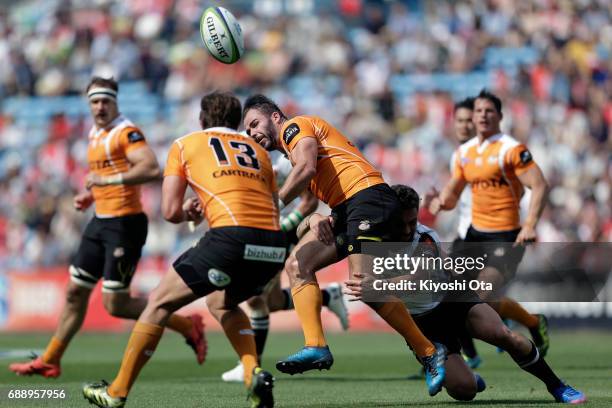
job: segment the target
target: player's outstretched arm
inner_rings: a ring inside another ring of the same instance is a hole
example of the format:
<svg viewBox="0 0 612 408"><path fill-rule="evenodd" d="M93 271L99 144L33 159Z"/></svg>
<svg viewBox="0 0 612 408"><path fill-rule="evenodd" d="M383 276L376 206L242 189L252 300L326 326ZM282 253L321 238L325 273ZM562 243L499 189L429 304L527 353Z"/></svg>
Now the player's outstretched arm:
<svg viewBox="0 0 612 408"><path fill-rule="evenodd" d="M548 184L539 166L535 165L525 172L517 176L519 180L525 187L531 188L532 193L529 205L528 214L526 219L516 240L517 243L530 242L535 241L536 237L535 228L539 220L544 208L548 194L549 188Z"/></svg>
<svg viewBox="0 0 612 408"><path fill-rule="evenodd" d="M435 215L442 210L451 210L455 207L461 195L461 194L467 183L464 179L453 177L446 185L440 194L432 199L429 208L430 212Z"/></svg>
<svg viewBox="0 0 612 408"><path fill-rule="evenodd" d="M297 142L290 154L293 164L293 168L279 192L280 201L285 205L289 203L299 196L303 191L307 189L311 180L315 176L316 171L318 147L317 140L311 137L305 137Z"/></svg>

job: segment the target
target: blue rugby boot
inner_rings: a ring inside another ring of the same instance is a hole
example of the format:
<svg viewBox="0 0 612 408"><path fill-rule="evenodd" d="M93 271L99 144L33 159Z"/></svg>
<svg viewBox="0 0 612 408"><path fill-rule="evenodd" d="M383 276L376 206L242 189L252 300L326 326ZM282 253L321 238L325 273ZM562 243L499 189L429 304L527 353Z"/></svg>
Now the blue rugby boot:
<svg viewBox="0 0 612 408"><path fill-rule="evenodd" d="M280 371L292 375L298 373L302 373L309 370L318 369L320 370L325 369L329 370L334 361L328 346L320 347L310 347L306 346L299 351L289 356L285 360L277 361L276 368Z"/></svg>
<svg viewBox="0 0 612 408"><path fill-rule="evenodd" d="M478 393L483 392L486 388L486 383L482 377L478 374L474 374L476 381L477 388L476 392Z"/></svg>
<svg viewBox="0 0 612 408"><path fill-rule="evenodd" d="M587 401L586 395L583 393L566 384L562 384L562 385L555 389L549 391L553 396L557 402L572 404L581 404Z"/></svg>
<svg viewBox="0 0 612 408"><path fill-rule="evenodd" d="M444 345L435 342L436 352L432 355L420 358L425 370L425 377L428 388L429 395L432 396L436 395L442 388L445 377L445 371L446 349Z"/></svg>

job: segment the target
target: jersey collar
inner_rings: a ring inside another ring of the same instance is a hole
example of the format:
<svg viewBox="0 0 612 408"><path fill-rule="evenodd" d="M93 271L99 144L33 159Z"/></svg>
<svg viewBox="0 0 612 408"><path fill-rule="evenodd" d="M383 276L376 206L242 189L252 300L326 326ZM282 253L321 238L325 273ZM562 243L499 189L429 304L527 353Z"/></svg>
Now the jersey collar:
<svg viewBox="0 0 612 408"><path fill-rule="evenodd" d="M478 153L482 153L490 144L495 142L500 139L503 135L503 133L499 133L491 136L486 139L480 145L480 140L477 136L477 149Z"/></svg>
<svg viewBox="0 0 612 408"><path fill-rule="evenodd" d="M213 132L228 133L237 134L239 133L237 130L226 127L212 127L204 129L205 132L209 132L207 131Z"/></svg>
<svg viewBox="0 0 612 408"><path fill-rule="evenodd" d="M120 112L119 115L110 123L104 128L100 128L94 123L93 127L94 131L95 136L99 136L101 132L105 131L109 131L115 127L120 123L125 120L125 118Z"/></svg>

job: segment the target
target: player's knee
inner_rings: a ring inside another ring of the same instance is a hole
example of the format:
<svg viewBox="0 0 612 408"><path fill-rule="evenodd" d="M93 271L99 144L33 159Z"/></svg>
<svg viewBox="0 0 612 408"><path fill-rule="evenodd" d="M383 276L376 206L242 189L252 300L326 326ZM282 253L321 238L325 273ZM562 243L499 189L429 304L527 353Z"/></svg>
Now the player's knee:
<svg viewBox="0 0 612 408"><path fill-rule="evenodd" d="M476 391L475 390L471 391L467 389L459 388L453 388L451 389L447 388L447 392L449 396L456 400L461 401L470 401L474 399L476 395Z"/></svg>
<svg viewBox="0 0 612 408"><path fill-rule="evenodd" d="M161 313L167 312L171 313L178 309L181 305L176 304L176 300L172 298L166 290L160 290L157 287L150 295L147 304L146 309L148 312Z"/></svg>
<svg viewBox="0 0 612 408"><path fill-rule="evenodd" d="M69 284L66 293L66 302L71 305L75 306L84 304L88 301L90 293L91 293L91 289L80 286L73 284Z"/></svg>
<svg viewBox="0 0 612 408"><path fill-rule="evenodd" d="M514 338L514 334L506 325L500 324L490 329L490 335L493 340L493 344L499 345L503 345L505 348L513 346L517 340Z"/></svg>
<svg viewBox="0 0 612 408"><path fill-rule="evenodd" d="M457 378L452 381L447 381L446 388L447 392L453 399L461 401L469 401L474 399L477 392L477 388L475 380L472 378L465 377L461 378Z"/></svg>
<svg viewBox="0 0 612 408"><path fill-rule="evenodd" d="M287 274L291 276L296 274L298 270L299 264L294 254L291 254L286 260L285 262L284 269Z"/></svg>
<svg viewBox="0 0 612 408"><path fill-rule="evenodd" d="M247 303L250 308L255 311L266 309L266 302L263 297L264 296L253 296L247 300Z"/></svg>
<svg viewBox="0 0 612 408"><path fill-rule="evenodd" d="M207 300L207 303L208 309L210 313L217 322L221 323L224 316L227 314L228 310L227 306L218 302L214 302L209 304Z"/></svg>
<svg viewBox="0 0 612 408"><path fill-rule="evenodd" d="M157 309L162 308L165 303L166 303L164 300L164 296L157 290L153 290L150 295L148 301L147 305L147 309Z"/></svg>
<svg viewBox="0 0 612 408"><path fill-rule="evenodd" d="M103 304L106 310L111 316L118 317L125 317L126 313L126 308L125 301L115 296L103 296Z"/></svg>
<svg viewBox="0 0 612 408"><path fill-rule="evenodd" d="M121 307L117 303L110 301L104 301L104 306L107 312L112 316L117 317L121 317L121 313L122 311Z"/></svg>
<svg viewBox="0 0 612 408"><path fill-rule="evenodd" d="M292 253L287 259L285 263L285 270L288 276L292 282L296 280L307 280L313 276L314 272L312 267L307 262L298 260L298 258Z"/></svg>

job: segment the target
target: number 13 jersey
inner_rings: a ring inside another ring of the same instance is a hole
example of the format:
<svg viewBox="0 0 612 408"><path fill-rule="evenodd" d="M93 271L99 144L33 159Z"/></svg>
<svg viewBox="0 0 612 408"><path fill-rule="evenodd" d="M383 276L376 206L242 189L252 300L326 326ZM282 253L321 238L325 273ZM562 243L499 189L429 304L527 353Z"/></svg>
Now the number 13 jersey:
<svg viewBox="0 0 612 408"><path fill-rule="evenodd" d="M204 215L211 228L227 226L238 226L258 228L269 230L279 230L279 216L274 197L277 188L271 163L268 153L254 141L229 128L217 127L191 133L176 140L169 150L164 176L176 176L184 178L192 189L196 192L204 208Z"/></svg>

